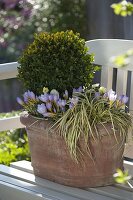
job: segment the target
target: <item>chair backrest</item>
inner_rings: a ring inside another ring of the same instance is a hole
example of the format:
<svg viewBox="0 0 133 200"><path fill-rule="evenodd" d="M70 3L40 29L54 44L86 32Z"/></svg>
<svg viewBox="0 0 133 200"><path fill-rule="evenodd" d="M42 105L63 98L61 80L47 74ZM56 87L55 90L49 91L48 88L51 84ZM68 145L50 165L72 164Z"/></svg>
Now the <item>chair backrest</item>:
<svg viewBox="0 0 133 200"><path fill-rule="evenodd" d="M89 49L88 53L93 53L95 56L95 64L101 65L102 66L101 73L101 85L105 87L107 87L107 89L111 89L113 84L113 81L116 80L116 86L115 86L117 94L127 94L130 98L129 105L129 109L133 111L133 57L131 57L129 66L124 67L120 68L116 68L112 62L111 63L111 58L115 56L118 56L126 53L129 49L133 49L133 40L129 40L111 39L98 39L94 40L91 40L86 42L86 46L90 48Z"/></svg>

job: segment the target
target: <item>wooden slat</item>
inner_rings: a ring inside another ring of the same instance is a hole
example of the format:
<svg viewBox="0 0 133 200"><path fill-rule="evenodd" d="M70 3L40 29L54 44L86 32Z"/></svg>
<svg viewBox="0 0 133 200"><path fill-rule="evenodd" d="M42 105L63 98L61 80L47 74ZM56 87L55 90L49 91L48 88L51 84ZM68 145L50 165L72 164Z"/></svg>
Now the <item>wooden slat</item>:
<svg viewBox="0 0 133 200"><path fill-rule="evenodd" d="M55 199L50 198L46 198L44 199L44 198L41 193L40 195L39 193L32 190L27 189L32 186L33 187L35 186L27 183L24 184L24 182L19 181L12 178L7 177L2 175L0 175L0 200L54 200ZM25 185L26 187L23 186Z"/></svg>
<svg viewBox="0 0 133 200"><path fill-rule="evenodd" d="M117 71L117 78L116 91L118 95L124 94L125 95L126 95L127 81L127 79L128 71L119 69Z"/></svg>
<svg viewBox="0 0 133 200"><path fill-rule="evenodd" d="M124 200L132 200L133 198L133 192L130 192L113 186L107 186L105 187L95 188L91 188L91 191L93 191L97 193L105 194L106 196L110 196L115 199Z"/></svg>
<svg viewBox="0 0 133 200"><path fill-rule="evenodd" d="M31 173L32 175L33 173L33 167L31 166L31 162L24 160L20 161L10 163L10 165L12 168L20 170Z"/></svg>
<svg viewBox="0 0 133 200"><path fill-rule="evenodd" d="M14 78L17 76L18 72L17 71L18 63L16 62L11 62L13 63L8 63L0 64L0 80Z"/></svg>
<svg viewBox="0 0 133 200"><path fill-rule="evenodd" d="M18 190L16 190L17 195L18 193L22 195L21 199L23 200L27 200L27 198L24 198L23 195L24 193L26 197L28 193L29 195L30 193L29 198L30 199L32 200L32 196L34 200L35 196L37 200L41 199L50 200L81 200L78 198L76 198L68 194L63 193L65 192L60 192L53 189L50 189L46 187L44 187L38 186L35 182L34 184L25 182L25 181L15 179L15 177L13 178L7 176L1 175L0 176L0 182L4 182L7 183L3 185L7 186L8 184L11 189L13 187ZM15 200L19 200L17 199L12 199ZM11 197L11 192L10 195ZM21 194L20 192L21 190ZM8 193L7 191L6 193ZM88 200L90 200L89 198ZM22 192L23 190L23 193Z"/></svg>
<svg viewBox="0 0 133 200"><path fill-rule="evenodd" d="M107 68L103 66L102 65L101 72L101 86L106 87L107 87Z"/></svg>
<svg viewBox="0 0 133 200"><path fill-rule="evenodd" d="M0 119L0 131L11 130L11 129L24 128L24 124L23 126L20 121L20 117L19 116L15 116L15 117L6 118Z"/></svg>

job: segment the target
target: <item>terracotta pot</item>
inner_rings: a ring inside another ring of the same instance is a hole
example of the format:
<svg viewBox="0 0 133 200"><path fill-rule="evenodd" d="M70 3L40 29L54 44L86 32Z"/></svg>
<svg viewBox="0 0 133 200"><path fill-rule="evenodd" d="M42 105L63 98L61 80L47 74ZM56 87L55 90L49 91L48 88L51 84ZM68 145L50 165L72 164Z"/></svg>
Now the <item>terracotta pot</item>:
<svg viewBox="0 0 133 200"><path fill-rule="evenodd" d="M93 187L109 185L113 183L113 175L116 171L117 168L122 168L123 159L122 161L124 147L124 143L118 133L118 138L119 143L116 143L113 133L109 136L105 133L105 129L103 127L99 127L99 131L101 135L101 140L97 142L90 138L89 144L93 155L93 161L88 154L85 149L83 139L79 144L81 149L83 153L82 162L77 163L71 158L67 147L63 138L59 136L57 132L52 131L50 134L48 130L51 125L51 122L47 120L39 120L27 114L23 114L20 119L22 123L26 126L30 148L32 165L34 170L35 175L61 184L70 186L83 188L88 187ZM111 131L111 127L108 123L106 127L110 133Z"/></svg>

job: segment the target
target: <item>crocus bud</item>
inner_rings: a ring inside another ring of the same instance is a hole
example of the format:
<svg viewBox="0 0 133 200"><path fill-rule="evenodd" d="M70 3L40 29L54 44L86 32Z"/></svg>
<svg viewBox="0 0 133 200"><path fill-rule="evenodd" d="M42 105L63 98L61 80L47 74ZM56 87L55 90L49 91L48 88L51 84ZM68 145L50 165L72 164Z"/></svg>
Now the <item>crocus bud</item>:
<svg viewBox="0 0 133 200"><path fill-rule="evenodd" d="M43 93L48 93L49 91L50 90L46 87L43 88Z"/></svg>
<svg viewBox="0 0 133 200"><path fill-rule="evenodd" d="M55 95L57 95L59 99L59 93L56 89L52 89L50 93L50 94Z"/></svg>
<svg viewBox="0 0 133 200"><path fill-rule="evenodd" d="M99 90L100 94L105 94L106 92L106 88L104 87L100 87Z"/></svg>
<svg viewBox="0 0 133 200"><path fill-rule="evenodd" d="M21 105L25 104L24 103L22 99L18 97L17 98L17 102Z"/></svg>

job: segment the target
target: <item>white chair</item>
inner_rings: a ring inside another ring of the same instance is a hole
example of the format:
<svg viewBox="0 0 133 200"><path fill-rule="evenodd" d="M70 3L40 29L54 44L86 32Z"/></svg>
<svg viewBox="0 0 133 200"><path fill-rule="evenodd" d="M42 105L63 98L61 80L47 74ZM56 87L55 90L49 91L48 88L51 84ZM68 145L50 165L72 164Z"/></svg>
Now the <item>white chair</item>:
<svg viewBox="0 0 133 200"><path fill-rule="evenodd" d="M107 88L107 89L111 89L113 84L113 80L115 79L116 81L115 85L116 91L118 95L123 94L127 94L128 97L129 95L129 110L133 115L133 55L130 59L130 62L128 66L120 68L116 68L112 62L112 57L121 55L126 53L129 49L133 49L133 40L110 39L97 39L95 40L91 40L86 42L86 46L89 47L89 53L93 53L95 56L95 64L101 65L102 66L101 71L101 85ZM128 157L133 159L133 143L132 132L130 131L128 139L128 145L126 145L125 153L125 157ZM115 67L117 73L114 74L113 72Z"/></svg>
<svg viewBox="0 0 133 200"><path fill-rule="evenodd" d="M125 53L130 49L133 49L133 40L129 40L111 39L98 39L94 40L91 40L86 42L86 46L89 47L89 53L93 53L95 56L95 64L101 65L102 66L101 75L101 85L105 87L107 87L107 89L111 89L112 88L113 78L113 68L117 68L116 67L111 61L111 59L112 57L121 55ZM130 63L127 67L119 68L117 70L117 75L116 80L117 78L116 87L116 92L119 94L126 94L127 90L127 85L128 71L131 71L131 74L133 73L133 57L132 55L130 62ZM131 75L131 79L130 90L129 96L130 94L130 102L129 109L132 110L133 110L133 75Z"/></svg>

